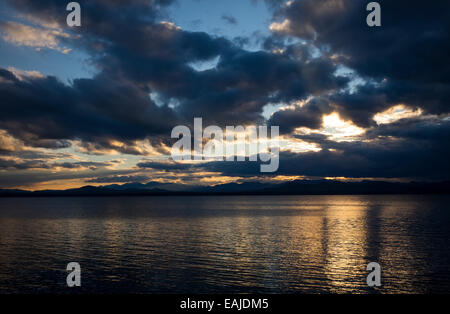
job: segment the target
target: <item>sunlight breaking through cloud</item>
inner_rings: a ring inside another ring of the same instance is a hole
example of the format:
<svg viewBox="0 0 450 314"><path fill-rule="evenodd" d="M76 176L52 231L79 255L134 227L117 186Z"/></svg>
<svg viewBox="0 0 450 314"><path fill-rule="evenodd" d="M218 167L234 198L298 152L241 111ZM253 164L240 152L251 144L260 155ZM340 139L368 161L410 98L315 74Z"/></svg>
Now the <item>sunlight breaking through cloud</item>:
<svg viewBox="0 0 450 314"><path fill-rule="evenodd" d="M327 115L323 116L323 127L320 133L329 136L329 138L335 141L351 141L352 139L361 135L365 132L365 130L355 125L350 121L343 120L338 113L334 113Z"/></svg>
<svg viewBox="0 0 450 314"><path fill-rule="evenodd" d="M389 124L397 121L401 119L404 119L418 117L422 115L423 111L421 108L413 109L406 106L402 104L392 107L385 111L376 114L373 118L378 125L385 124Z"/></svg>

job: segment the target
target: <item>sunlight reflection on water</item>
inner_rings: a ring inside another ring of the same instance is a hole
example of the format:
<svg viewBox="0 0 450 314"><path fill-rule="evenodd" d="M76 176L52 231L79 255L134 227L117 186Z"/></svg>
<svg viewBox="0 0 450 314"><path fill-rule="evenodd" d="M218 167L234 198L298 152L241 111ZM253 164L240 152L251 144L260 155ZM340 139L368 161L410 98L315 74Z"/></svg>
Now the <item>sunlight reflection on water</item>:
<svg viewBox="0 0 450 314"><path fill-rule="evenodd" d="M0 198L0 292L47 292L64 293L73 291L65 287L66 263L74 261L80 262L82 270L82 286L77 292L200 293L228 292L309 293L421 293L450 291L450 217L448 196L218 196L212 197L147 197L73 198ZM366 265L374 260L382 266L382 288L373 289L366 286Z"/></svg>

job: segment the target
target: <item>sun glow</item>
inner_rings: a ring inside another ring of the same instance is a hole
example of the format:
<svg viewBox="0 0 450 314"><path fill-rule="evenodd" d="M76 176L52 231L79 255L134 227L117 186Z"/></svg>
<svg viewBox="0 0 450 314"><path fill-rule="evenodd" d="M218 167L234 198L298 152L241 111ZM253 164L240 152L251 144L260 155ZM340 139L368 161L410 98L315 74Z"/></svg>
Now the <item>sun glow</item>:
<svg viewBox="0 0 450 314"><path fill-rule="evenodd" d="M397 121L403 119L417 117L421 116L423 112L421 108L414 109L407 107L402 104L390 108L382 112L376 114L373 118L378 125L385 124L389 124Z"/></svg>
<svg viewBox="0 0 450 314"><path fill-rule="evenodd" d="M331 114L323 116L323 127L321 131L322 134L328 135L330 139L337 141L348 141L353 139L351 138L357 137L363 134L365 130L355 125L350 121L342 120L337 112Z"/></svg>

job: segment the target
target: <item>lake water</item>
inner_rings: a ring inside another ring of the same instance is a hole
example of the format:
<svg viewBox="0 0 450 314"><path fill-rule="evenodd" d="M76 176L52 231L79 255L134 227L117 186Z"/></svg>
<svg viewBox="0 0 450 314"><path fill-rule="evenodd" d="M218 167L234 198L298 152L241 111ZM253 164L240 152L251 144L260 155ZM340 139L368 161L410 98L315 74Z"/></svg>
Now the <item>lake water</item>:
<svg viewBox="0 0 450 314"><path fill-rule="evenodd" d="M450 293L450 196L378 196L215 196L193 197L96 197L52 198L0 198L0 293L117 293L388 293ZM382 269L382 287L374 289L366 286L366 267L369 262L378 262ZM81 288L66 288L66 264L77 261L81 266Z"/></svg>

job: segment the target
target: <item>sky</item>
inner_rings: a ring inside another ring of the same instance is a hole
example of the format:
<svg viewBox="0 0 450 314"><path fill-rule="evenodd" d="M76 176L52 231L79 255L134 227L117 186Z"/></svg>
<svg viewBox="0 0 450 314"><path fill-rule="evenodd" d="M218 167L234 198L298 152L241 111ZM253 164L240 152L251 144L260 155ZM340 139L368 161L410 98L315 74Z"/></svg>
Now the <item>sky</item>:
<svg viewBox="0 0 450 314"><path fill-rule="evenodd" d="M427 4L416 0L380 1L382 26L367 27L367 0L97 0L81 1L81 27L69 27L66 22L68 1L52 0L0 0L0 189L23 189L32 190L73 188L89 185L160 182L188 185L213 185L235 182L280 182L299 179L426 181L448 180L450 172L448 160L450 132L450 12L447 0L436 0ZM185 125L192 129L195 117L202 117L204 126L279 126L279 167L274 173L261 173L259 162L229 162L206 160L198 162L176 162L171 157L171 148L176 140L170 136L174 126Z"/></svg>

